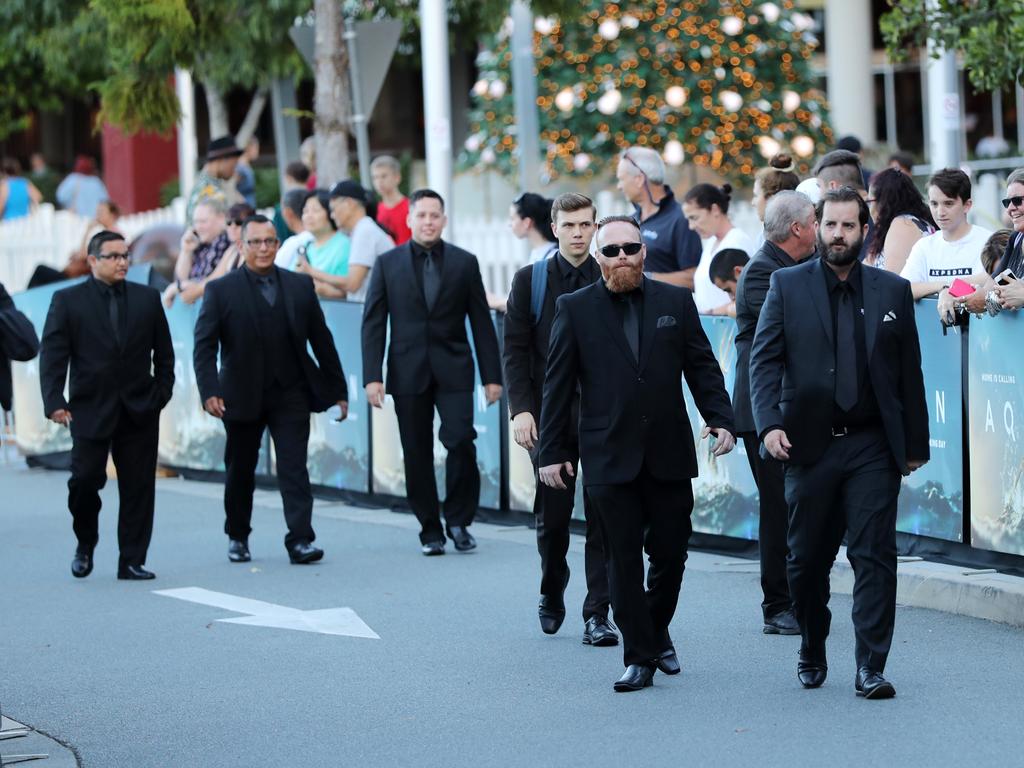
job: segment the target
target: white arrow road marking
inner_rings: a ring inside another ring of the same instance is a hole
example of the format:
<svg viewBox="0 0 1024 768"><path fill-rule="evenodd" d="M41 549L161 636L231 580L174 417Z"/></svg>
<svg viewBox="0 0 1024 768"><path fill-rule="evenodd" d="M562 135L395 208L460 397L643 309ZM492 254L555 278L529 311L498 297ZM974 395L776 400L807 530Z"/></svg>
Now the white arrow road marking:
<svg viewBox="0 0 1024 768"><path fill-rule="evenodd" d="M156 594L249 615L245 617L218 619L219 622L293 630L325 634L376 639L381 639L352 609L347 607L304 611L289 607L195 587L153 591Z"/></svg>

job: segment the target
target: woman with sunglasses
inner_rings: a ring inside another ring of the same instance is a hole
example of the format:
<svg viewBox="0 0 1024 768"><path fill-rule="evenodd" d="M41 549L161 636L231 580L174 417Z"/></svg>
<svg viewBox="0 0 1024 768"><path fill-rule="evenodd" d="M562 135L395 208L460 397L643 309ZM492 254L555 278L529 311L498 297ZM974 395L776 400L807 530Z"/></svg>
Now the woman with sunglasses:
<svg viewBox="0 0 1024 768"><path fill-rule="evenodd" d="M864 263L899 274L905 265L911 249L919 239L936 231L935 223L924 199L910 177L897 169L888 168L874 174L870 181L868 202L871 216L876 226Z"/></svg>
<svg viewBox="0 0 1024 768"><path fill-rule="evenodd" d="M997 276L1009 269L1015 277L1007 279L1007 284L998 286L995 290L1003 308L1017 310L1024 306L1024 240L1024 167L1011 172L1007 182L1007 197L1001 201L1010 219L1013 231L1002 257L994 271Z"/></svg>

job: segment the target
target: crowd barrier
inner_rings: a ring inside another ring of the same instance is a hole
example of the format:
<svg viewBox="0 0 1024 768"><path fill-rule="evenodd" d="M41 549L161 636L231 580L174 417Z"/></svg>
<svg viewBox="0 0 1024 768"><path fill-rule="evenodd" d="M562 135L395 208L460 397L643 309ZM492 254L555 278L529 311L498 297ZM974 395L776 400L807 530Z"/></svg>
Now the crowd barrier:
<svg viewBox="0 0 1024 768"><path fill-rule="evenodd" d="M1024 357L1016 349L1024 322L1013 313L971 321L970 327L941 330L933 301L924 300L916 308L930 421L931 462L905 479L898 512L898 531L931 542L947 542L981 552L1024 556L1024 452L1014 414L1024 413ZM349 382L350 417L338 424L331 411L313 416L309 452L310 475L317 486L377 497L405 496L403 464L396 419L390 397L381 411L369 408L361 385L360 304L325 300L322 304ZM160 463L173 468L214 471L222 470L224 435L222 424L202 410L192 368L193 327L199 308L178 302L167 312L176 354L174 394L160 419ZM714 458L708 442L699 440L700 418L687 391L686 401L697 447L700 475L694 482L694 530L746 541L757 537L757 494L741 444L726 457ZM504 402L488 407L480 384L474 401L482 507L524 513L532 510L534 476L527 453L512 442ZM19 447L29 457L69 450L69 433L44 417L39 390L37 361L13 365L15 414ZM731 319L704 317L703 325L731 391L735 373L735 323ZM55 284L17 294L14 299L40 332L53 292L63 286ZM435 439L433 460L442 496L445 449ZM268 444L263 453L260 472L273 477L274 457ZM500 339L502 317L494 317Z"/></svg>

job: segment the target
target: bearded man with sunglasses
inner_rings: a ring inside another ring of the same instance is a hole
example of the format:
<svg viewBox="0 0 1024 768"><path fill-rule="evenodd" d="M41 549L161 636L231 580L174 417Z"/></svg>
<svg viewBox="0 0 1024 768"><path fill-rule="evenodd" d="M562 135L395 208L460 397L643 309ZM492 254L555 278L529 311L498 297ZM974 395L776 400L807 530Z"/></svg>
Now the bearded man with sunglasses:
<svg viewBox="0 0 1024 768"><path fill-rule="evenodd" d="M585 485L602 531L608 562L611 604L623 638L625 673L613 686L619 692L637 691L651 685L655 668L672 675L681 670L668 630L677 605L691 531L692 494L691 479L697 475L696 452L682 392L683 377L706 424L702 436L716 435L715 456L727 454L734 446L733 412L718 362L711 349L689 291L643 277L645 250L638 223L629 216L611 216L599 222L596 236L602 280L558 299L552 330L541 411L539 478L546 486L561 489L574 471L572 447L567 443L572 402L579 392L579 450ZM643 556L646 550L651 565L645 593Z"/></svg>
<svg viewBox="0 0 1024 768"><path fill-rule="evenodd" d="M71 568L76 579L88 576L93 568L93 553L98 541L99 491L105 486L108 453L112 455L117 472L119 503L118 541L120 554L117 578L142 581L155 576L144 567L153 526L159 414L171 397L174 380L174 354L168 325L157 290L142 284L125 282L130 262L127 244L122 234L106 230L93 235L86 249L91 278L54 293L45 323L40 356L40 381L45 412L49 419L71 430L72 443L68 503L78 544ZM64 395L70 365L69 401Z"/></svg>

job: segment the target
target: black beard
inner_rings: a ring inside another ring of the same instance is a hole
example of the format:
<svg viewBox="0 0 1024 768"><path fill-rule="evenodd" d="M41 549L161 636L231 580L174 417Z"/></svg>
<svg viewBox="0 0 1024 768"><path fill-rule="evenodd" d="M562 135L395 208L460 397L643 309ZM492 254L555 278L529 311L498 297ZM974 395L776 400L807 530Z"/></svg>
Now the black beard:
<svg viewBox="0 0 1024 768"><path fill-rule="evenodd" d="M828 264L838 267L843 267L851 265L859 259L863 246L863 236L860 237L857 242L847 248L843 251L833 251L831 245L825 243L819 234L817 238L817 251Z"/></svg>

